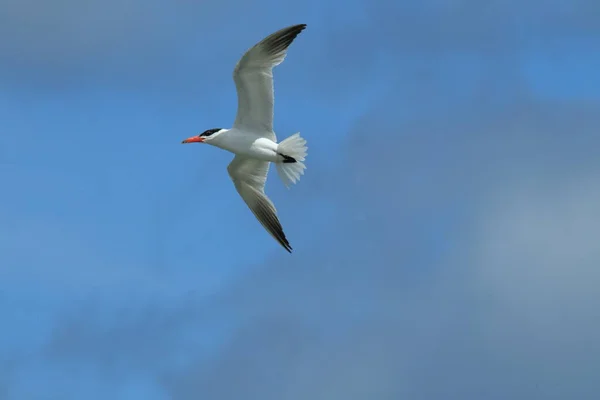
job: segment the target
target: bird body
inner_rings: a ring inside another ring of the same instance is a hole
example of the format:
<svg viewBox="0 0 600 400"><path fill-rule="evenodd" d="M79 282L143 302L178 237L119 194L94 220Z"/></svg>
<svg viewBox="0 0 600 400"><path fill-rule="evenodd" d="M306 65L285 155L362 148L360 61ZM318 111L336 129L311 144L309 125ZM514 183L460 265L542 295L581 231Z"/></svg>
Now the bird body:
<svg viewBox="0 0 600 400"><path fill-rule="evenodd" d="M261 135L250 132L240 130L232 127L232 129L223 129L211 140L210 144L233 153L264 161L275 162L281 161L283 157L277 154L277 150L278 144L272 140Z"/></svg>
<svg viewBox="0 0 600 400"><path fill-rule="evenodd" d="M284 60L289 46L299 33L306 28L306 24L299 24L282 29L268 36L248 50L238 62L234 69L233 75L238 97L238 110L233 127L229 129L215 128L204 131L202 134L188 138L182 143L206 143L236 154L227 169L237 191L261 224L289 253L292 249L284 233L275 207L264 191L270 163L275 164L280 178L286 187L297 182L307 166L303 163L307 154L306 140L296 133L278 143L276 135L273 130L273 116L274 98L272 69Z"/></svg>

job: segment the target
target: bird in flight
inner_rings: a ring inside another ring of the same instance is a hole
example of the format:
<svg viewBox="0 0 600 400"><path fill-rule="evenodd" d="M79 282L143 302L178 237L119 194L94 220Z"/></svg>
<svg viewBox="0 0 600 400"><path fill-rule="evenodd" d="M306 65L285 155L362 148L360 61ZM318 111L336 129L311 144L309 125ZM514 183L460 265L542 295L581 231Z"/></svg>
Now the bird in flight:
<svg viewBox="0 0 600 400"><path fill-rule="evenodd" d="M274 205L264 191L270 163L274 163L279 177L287 188L296 183L304 173L306 167L303 162L307 154L306 140L296 133L278 143L273 127L274 91L272 69L283 62L288 48L293 41L305 28L307 24L297 24L274 32L252 47L241 58L233 70L233 77L236 87L238 99L237 114L232 128L227 129L219 128L209 129L198 135L186 139L181 143L206 143L236 154L227 169L237 191L254 215L267 231L290 253L292 248L284 233Z"/></svg>

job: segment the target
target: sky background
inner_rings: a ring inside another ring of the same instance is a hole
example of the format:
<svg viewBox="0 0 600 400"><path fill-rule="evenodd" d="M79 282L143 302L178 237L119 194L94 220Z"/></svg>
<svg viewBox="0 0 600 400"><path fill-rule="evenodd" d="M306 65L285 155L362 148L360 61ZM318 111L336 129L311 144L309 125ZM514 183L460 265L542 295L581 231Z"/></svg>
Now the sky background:
<svg viewBox="0 0 600 400"><path fill-rule="evenodd" d="M95 399L425 400L442 399L600 399L600 156L600 2L593 0L268 1L120 0L2 0L0 10L0 400ZM290 190L285 189L272 169L267 186L295 252L288 255L262 228L237 195L225 169L232 155L208 146L181 146L181 140L209 128L230 126L236 114L236 95L231 73L242 52L270 33L297 22L309 25L291 46L285 62L275 69L275 127L280 139L300 130L310 146L306 175Z"/></svg>

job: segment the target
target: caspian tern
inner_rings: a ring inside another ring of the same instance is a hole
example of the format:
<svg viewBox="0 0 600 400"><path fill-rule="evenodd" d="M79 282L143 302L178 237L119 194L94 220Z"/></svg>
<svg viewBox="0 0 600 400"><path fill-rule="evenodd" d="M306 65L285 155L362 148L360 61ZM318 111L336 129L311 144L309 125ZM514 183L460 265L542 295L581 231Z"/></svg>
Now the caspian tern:
<svg viewBox="0 0 600 400"><path fill-rule="evenodd" d="M227 169L237 191L263 227L290 253L292 248L284 233L275 207L264 191L268 171L271 163L275 164L279 177L288 188L299 180L306 167L303 162L307 154L306 140L296 133L278 143L273 127L274 100L273 77L272 69L283 62L289 46L301 31L305 29L306 24L299 24L282 29L270 35L249 49L238 62L233 73L238 99L237 114L232 128L228 129L216 128L207 130L199 135L186 139L181 143L206 143L234 153L235 157Z"/></svg>

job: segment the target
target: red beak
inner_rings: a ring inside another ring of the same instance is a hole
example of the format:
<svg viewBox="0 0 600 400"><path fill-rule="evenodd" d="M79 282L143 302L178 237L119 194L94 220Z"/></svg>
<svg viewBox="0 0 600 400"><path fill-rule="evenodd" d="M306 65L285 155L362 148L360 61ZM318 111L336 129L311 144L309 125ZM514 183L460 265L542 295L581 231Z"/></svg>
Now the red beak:
<svg viewBox="0 0 600 400"><path fill-rule="evenodd" d="M204 138L202 137L197 136L193 136L191 137L186 139L182 141L182 144L191 143L200 143L204 142Z"/></svg>

